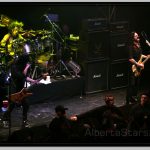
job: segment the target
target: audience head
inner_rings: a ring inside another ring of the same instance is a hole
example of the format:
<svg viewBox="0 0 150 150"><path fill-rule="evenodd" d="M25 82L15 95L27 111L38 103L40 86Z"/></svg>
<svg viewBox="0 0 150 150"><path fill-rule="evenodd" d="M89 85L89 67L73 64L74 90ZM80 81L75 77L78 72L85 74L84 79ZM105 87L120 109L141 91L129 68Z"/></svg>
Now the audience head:
<svg viewBox="0 0 150 150"><path fill-rule="evenodd" d="M68 108L65 108L65 107L61 105L57 105L55 108L55 111L58 116L61 116L66 114L66 110L68 110Z"/></svg>
<svg viewBox="0 0 150 150"><path fill-rule="evenodd" d="M111 95L106 95L104 100L105 100L106 105L111 106L115 105L114 104L114 97Z"/></svg>
<svg viewBox="0 0 150 150"><path fill-rule="evenodd" d="M142 93L140 99L140 104L143 106L150 103L150 94L145 92L146 93Z"/></svg>

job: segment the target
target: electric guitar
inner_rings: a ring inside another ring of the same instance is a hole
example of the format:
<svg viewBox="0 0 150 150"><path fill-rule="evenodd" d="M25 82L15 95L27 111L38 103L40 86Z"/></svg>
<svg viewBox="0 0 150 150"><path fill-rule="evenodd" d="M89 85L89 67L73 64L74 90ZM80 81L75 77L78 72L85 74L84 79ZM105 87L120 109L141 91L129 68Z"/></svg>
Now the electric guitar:
<svg viewBox="0 0 150 150"><path fill-rule="evenodd" d="M135 77L141 76L140 75L142 70L143 69L136 66L137 65L132 65L132 72L133 72ZM147 55L147 59L146 57L143 62L143 58L142 55L138 62L138 64L145 64L147 62L150 57L150 55Z"/></svg>
<svg viewBox="0 0 150 150"><path fill-rule="evenodd" d="M10 95L9 99L14 102L18 102L17 103L21 102L24 98L32 95L32 93L28 92L29 91L25 88L24 87L21 91Z"/></svg>

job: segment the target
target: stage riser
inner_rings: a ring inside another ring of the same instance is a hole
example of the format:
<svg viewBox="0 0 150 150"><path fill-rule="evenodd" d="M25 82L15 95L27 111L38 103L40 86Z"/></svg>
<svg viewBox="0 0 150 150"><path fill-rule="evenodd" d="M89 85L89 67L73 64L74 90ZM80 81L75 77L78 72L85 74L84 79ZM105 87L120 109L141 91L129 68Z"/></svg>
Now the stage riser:
<svg viewBox="0 0 150 150"><path fill-rule="evenodd" d="M78 78L76 79L70 79L58 81L56 81L46 85L44 84L40 84L31 86L29 89L33 94L32 96L28 97L28 102L29 104L33 104L47 101L63 99L68 97L75 96L79 95L79 97L82 93L83 92L84 80L83 78Z"/></svg>

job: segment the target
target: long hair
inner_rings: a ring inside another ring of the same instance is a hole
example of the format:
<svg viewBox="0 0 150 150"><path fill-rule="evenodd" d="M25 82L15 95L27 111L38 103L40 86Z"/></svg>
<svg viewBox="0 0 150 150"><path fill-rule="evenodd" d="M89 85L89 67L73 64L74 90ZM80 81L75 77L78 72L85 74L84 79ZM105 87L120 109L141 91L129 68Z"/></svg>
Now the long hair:
<svg viewBox="0 0 150 150"><path fill-rule="evenodd" d="M128 42L128 46L133 46L134 44L134 34L137 32L134 31L130 33L129 36L127 44Z"/></svg>
<svg viewBox="0 0 150 150"><path fill-rule="evenodd" d="M30 61L29 56L30 55L24 54L21 55L16 59L15 64L18 65L25 65Z"/></svg>

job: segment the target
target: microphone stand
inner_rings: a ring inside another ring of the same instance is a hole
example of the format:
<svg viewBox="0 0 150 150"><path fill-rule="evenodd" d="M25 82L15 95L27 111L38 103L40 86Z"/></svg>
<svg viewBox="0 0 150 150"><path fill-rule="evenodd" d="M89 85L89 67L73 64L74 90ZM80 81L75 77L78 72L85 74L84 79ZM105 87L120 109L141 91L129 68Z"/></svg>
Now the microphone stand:
<svg viewBox="0 0 150 150"><path fill-rule="evenodd" d="M141 33L141 34L145 40L147 45L150 47L150 43L146 34L143 30Z"/></svg>
<svg viewBox="0 0 150 150"><path fill-rule="evenodd" d="M10 137L11 133L11 113L9 111L9 106L11 102L10 98L11 92L11 74L10 76L11 70L11 66L10 69L10 73L9 70L9 62L8 64L9 60L8 47L7 48L8 42L7 40L5 48L6 49L5 58L5 70L7 75L8 75L5 81L5 85L6 83L8 88L7 94L8 98L8 111L7 109L8 113L9 129L9 132L8 137ZM7 113L6 111L5 113Z"/></svg>
<svg viewBox="0 0 150 150"><path fill-rule="evenodd" d="M62 65L64 68L72 78L73 76L64 62L61 58L62 58L62 48L61 50L62 46L61 47L62 43L60 42L59 41L60 46L61 46L59 50L59 60L55 67L54 67L54 71L51 72L55 72L54 75L55 76L57 72L55 70L57 70L57 67L60 74L61 72L62 74ZM59 28L55 23L52 23L52 22L46 14L42 16L45 16L51 25L52 27L52 32L53 34L53 29L55 31L63 43L63 40L61 36L58 32L57 30ZM56 26L57 28L56 30Z"/></svg>
<svg viewBox="0 0 150 150"><path fill-rule="evenodd" d="M9 76L9 80L8 81L9 83L8 83L8 103L10 105L11 102L10 97L11 96L11 83L12 81L11 81L11 77ZM11 113L9 112L9 116L8 115L9 119L8 120L9 120L9 138L11 134ZM8 108L8 109L10 109ZM9 106L8 106L9 107ZM9 110L8 111L9 111Z"/></svg>
<svg viewBox="0 0 150 150"><path fill-rule="evenodd" d="M45 16L51 25L52 26L52 30L54 30L60 38L62 42L63 40L61 36L58 32L56 28L56 26L58 29L59 27L57 27L57 26L54 22L53 24L52 22L46 14L43 16Z"/></svg>

